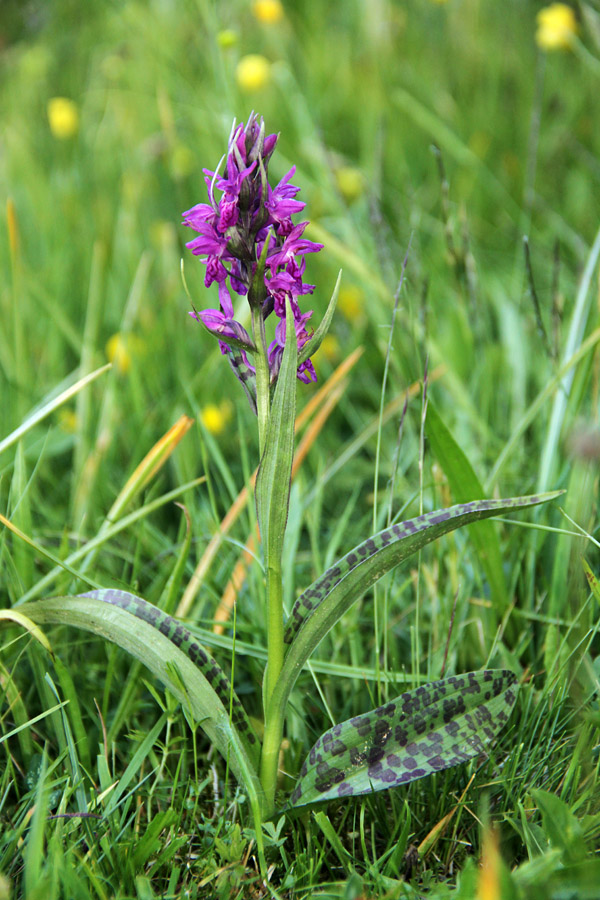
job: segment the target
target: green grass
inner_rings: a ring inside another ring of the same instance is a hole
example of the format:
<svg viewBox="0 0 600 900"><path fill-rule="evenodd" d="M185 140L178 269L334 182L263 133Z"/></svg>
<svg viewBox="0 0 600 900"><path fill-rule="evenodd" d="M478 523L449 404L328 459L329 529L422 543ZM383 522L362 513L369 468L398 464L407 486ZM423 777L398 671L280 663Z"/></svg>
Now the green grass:
<svg viewBox="0 0 600 900"><path fill-rule="evenodd" d="M239 897L485 897L479 866L481 854L504 898L595 898L600 880L600 747L598 598L589 593L581 557L598 573L598 372L599 314L597 300L598 75L581 50L543 55L534 44L536 2L302 1L287 4L283 23L261 26L246 1L172 0L95 4L58 0L54 4L8 2L0 26L0 194L15 212L18 240L6 217L0 229L0 445L36 411L107 360L106 343L117 332L129 340L130 368L106 371L0 451L0 512L33 541L28 545L4 526L0 532L0 606L10 608L24 598L85 589L88 583L124 587L173 612L210 538L257 464L254 417L214 344L190 319L180 275L180 258L196 306L208 305L201 266L185 249L180 213L206 197L202 169L218 164L234 116L243 121L253 107L281 137L271 169L280 178L293 163L321 254L308 262L315 315L323 315L340 267L344 269L342 302L332 327L338 349L315 358L320 382L359 345L365 350L294 483L287 547L287 604L331 562L386 522L484 493L501 497L566 487L565 499L478 532L458 531L425 549L352 609L322 645L292 695L282 767L293 776L313 742L330 724L360 713L421 677L456 673L491 665L511 668L523 681L516 710L489 757L395 790L274 820L265 832L269 887L260 881L248 801L177 703L120 651L71 628L46 628L53 656L29 632L3 622L0 662L0 899ZM266 641L260 566L251 565L236 604L235 686L252 715L260 716L260 682ZM249 503L208 569L186 619L228 668L234 651L231 622L221 638L210 633L217 605L256 519ZM106 515L136 466L182 414L196 421L163 468L126 510L126 528L107 530ZM49 130L45 104L53 95L73 98L81 114L78 135L60 142ZM244 94L235 81L235 65L247 53L262 53L273 63L271 83L254 95ZM399 397L397 412L378 428L395 290L409 242L409 259L392 336L384 403ZM422 377L429 358L428 398L434 408L423 436L421 390L414 391L398 438L403 392ZM582 47L598 57L598 2L580 3ZM228 428L215 438L197 420L205 404L232 402ZM360 169L363 189L350 203L339 189L342 167ZM525 266L523 235L529 236L532 279ZM230 49L218 42L225 28L238 38ZM59 558L74 569L47 577ZM300 409L316 389L299 385Z"/></svg>

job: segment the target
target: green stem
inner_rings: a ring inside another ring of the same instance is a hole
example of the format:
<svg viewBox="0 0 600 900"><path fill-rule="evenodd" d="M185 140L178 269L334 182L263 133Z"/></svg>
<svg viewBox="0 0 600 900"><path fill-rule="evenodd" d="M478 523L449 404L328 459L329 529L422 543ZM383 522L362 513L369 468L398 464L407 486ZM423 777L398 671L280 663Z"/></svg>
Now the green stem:
<svg viewBox="0 0 600 900"><path fill-rule="evenodd" d="M281 671L284 656L283 623L283 591L281 567L281 560L269 560L267 571L267 632L268 662L265 674L265 682L263 690L263 700L265 719L265 729L261 761L260 779L265 795L266 806L269 811L273 809L277 781L279 752L282 738L283 718L277 711L274 716L269 714L270 701Z"/></svg>
<svg viewBox="0 0 600 900"><path fill-rule="evenodd" d="M283 591L281 565L281 559L267 561L267 632L268 660L264 696L265 712L267 709L283 664L284 653L283 598Z"/></svg>
<svg viewBox="0 0 600 900"><path fill-rule="evenodd" d="M279 757L283 732L283 717L275 716L266 721L261 759L260 780L264 793L264 804L265 818L269 818L273 814L275 807L275 796L279 764Z"/></svg>

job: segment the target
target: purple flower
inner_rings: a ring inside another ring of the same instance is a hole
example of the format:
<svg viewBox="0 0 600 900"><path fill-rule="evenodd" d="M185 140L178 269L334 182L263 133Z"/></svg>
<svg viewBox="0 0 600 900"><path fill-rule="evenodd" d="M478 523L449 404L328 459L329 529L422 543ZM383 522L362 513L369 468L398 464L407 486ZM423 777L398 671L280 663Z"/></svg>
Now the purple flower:
<svg viewBox="0 0 600 900"><path fill-rule="evenodd" d="M234 311L230 296L226 285L221 281L219 288L220 310L210 309L199 312L191 312L190 316L202 322L208 330L218 337L222 354L227 354L229 349L228 344L219 338L231 338L245 345L248 349L253 350L254 346L246 330L234 318Z"/></svg>
<svg viewBox="0 0 600 900"><path fill-rule="evenodd" d="M317 252L322 249L323 245L301 238L304 230L308 222L304 222L293 226L291 230L284 238L283 242L275 253L267 256L267 264L273 268L286 265L290 262L294 262L296 256L312 252Z"/></svg>
<svg viewBox="0 0 600 900"><path fill-rule="evenodd" d="M268 181L268 164L277 142L277 135L265 135L264 122L252 114L246 124L234 125L230 138L224 176L204 169L209 203L199 203L183 214L184 224L193 229L198 235L186 245L206 266L205 286L218 283L220 309L190 314L202 322L219 339L222 351L227 355L237 376L251 393L254 369L247 360L246 349L251 352L255 348L246 330L236 321L229 291L248 298L266 321L273 311L278 319L274 338L267 351L272 384L276 381L285 344L286 301L290 300L299 350L308 341L312 333L306 328L312 312L301 312L298 299L314 290L314 286L303 282L306 254L319 251L323 246L303 237L307 222L295 224L291 217L305 209L305 204L295 199L299 188L291 183L295 166L273 188ZM307 360L298 367L298 378L305 382L317 380L311 361ZM268 246L263 275L259 276L259 261L266 241Z"/></svg>
<svg viewBox="0 0 600 900"><path fill-rule="evenodd" d="M275 335L275 339L270 345L268 349L268 358L271 371L279 372L285 344L286 321L282 318L276 327ZM300 350L311 336L304 328L304 323L312 314L312 312L298 316L294 316L294 322L296 331L298 346ZM297 375L299 379L305 383L316 382L317 378L312 362L308 359L299 366Z"/></svg>
<svg viewBox="0 0 600 900"><path fill-rule="evenodd" d="M304 208L306 204L292 199L299 191L298 187L289 184L289 180L295 173L296 168L294 165L291 170L287 173L274 189L268 186L268 198L265 204L266 209L269 211L272 221L281 225L285 223L296 213L300 212Z"/></svg>

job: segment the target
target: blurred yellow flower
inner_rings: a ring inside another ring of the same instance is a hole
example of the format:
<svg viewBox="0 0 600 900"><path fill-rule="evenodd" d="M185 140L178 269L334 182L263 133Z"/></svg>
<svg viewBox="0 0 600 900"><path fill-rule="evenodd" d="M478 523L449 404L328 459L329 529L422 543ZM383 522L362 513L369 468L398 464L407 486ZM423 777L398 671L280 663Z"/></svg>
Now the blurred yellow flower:
<svg viewBox="0 0 600 900"><path fill-rule="evenodd" d="M238 37L236 32L231 29L225 29L217 33L217 44L223 49L228 49L232 47L237 43Z"/></svg>
<svg viewBox="0 0 600 900"><path fill-rule="evenodd" d="M69 434L72 434L76 432L78 423L77 416L73 409L62 407L59 412L59 419L60 425L63 431Z"/></svg>
<svg viewBox="0 0 600 900"><path fill-rule="evenodd" d="M236 68L236 77L239 87L246 92L252 92L257 91L263 88L269 83L271 75L271 64L264 56L256 54L250 54L241 58Z"/></svg>
<svg viewBox="0 0 600 900"><path fill-rule="evenodd" d="M536 41L539 47L545 50L567 50L572 48L578 29L578 25L573 8L563 3L554 3L540 10L536 17L538 25L536 36Z"/></svg>
<svg viewBox="0 0 600 900"><path fill-rule="evenodd" d="M179 143L173 148L170 159L170 170L172 175L175 180L180 180L190 175L196 166L196 158L192 150L184 144Z"/></svg>
<svg viewBox="0 0 600 900"><path fill-rule="evenodd" d="M132 335L117 333L109 338L105 348L108 359L116 368L119 374L127 374L131 368L132 358L140 349L141 341Z"/></svg>
<svg viewBox="0 0 600 900"><path fill-rule="evenodd" d="M335 171L335 180L339 191L348 204L352 203L362 195L364 188L364 178L362 173L359 169L348 166L343 166Z"/></svg>
<svg viewBox="0 0 600 900"><path fill-rule="evenodd" d="M362 316L364 309L364 296L362 290L354 285L349 285L341 288L339 293L337 307L344 317L351 322Z"/></svg>
<svg viewBox="0 0 600 900"><path fill-rule="evenodd" d="M252 6L253 12L257 20L265 24L274 24L282 20L284 15L283 7L280 0L255 0Z"/></svg>
<svg viewBox="0 0 600 900"><path fill-rule="evenodd" d="M172 222L164 220L155 220L150 224L149 231L150 240L155 248L164 250L165 246L173 245L177 242L176 231Z"/></svg>
<svg viewBox="0 0 600 900"><path fill-rule="evenodd" d="M340 357L340 346L338 338L334 335L328 333L323 339L318 352L322 353L329 362L333 362Z"/></svg>
<svg viewBox="0 0 600 900"><path fill-rule="evenodd" d="M216 436L222 433L231 418L232 412L232 407L230 402L226 401L219 405L213 404L208 404L201 409L200 414L200 420L209 433Z"/></svg>
<svg viewBox="0 0 600 900"><path fill-rule="evenodd" d="M62 97L55 97L48 100L47 111L50 129L55 138L61 140L65 140L72 137L77 133L79 125L79 113L76 105L72 100Z"/></svg>

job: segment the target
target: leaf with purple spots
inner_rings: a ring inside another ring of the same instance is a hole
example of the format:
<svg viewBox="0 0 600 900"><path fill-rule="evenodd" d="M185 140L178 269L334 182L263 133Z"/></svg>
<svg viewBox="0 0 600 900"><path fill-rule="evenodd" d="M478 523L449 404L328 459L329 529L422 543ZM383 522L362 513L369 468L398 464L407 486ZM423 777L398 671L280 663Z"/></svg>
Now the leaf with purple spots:
<svg viewBox="0 0 600 900"><path fill-rule="evenodd" d="M482 755L508 720L516 699L518 687L514 673L502 670L484 670L451 677L416 688L367 713L342 722L323 734L314 745L302 768L289 805L297 807L321 801L359 795L402 785Z"/></svg>
<svg viewBox="0 0 600 900"><path fill-rule="evenodd" d="M394 525L376 534L360 544L339 560L303 592L294 605L286 627L284 639L289 644L319 609L319 641L348 608L373 584L409 556L442 535L470 523L552 500L563 492L559 491L537 495L495 500L477 500L434 511Z"/></svg>
<svg viewBox="0 0 600 900"><path fill-rule="evenodd" d="M235 773L245 784L258 765L260 749L258 740L245 711L221 667L196 640L193 634L180 622L141 598L122 590L104 589L75 596L57 597L25 604L20 608L36 623L66 624L87 630L117 644L146 665L187 708L225 758L230 758Z"/></svg>

